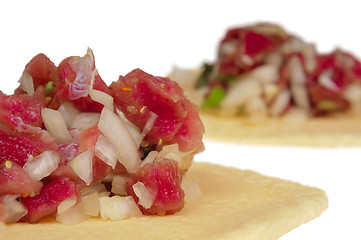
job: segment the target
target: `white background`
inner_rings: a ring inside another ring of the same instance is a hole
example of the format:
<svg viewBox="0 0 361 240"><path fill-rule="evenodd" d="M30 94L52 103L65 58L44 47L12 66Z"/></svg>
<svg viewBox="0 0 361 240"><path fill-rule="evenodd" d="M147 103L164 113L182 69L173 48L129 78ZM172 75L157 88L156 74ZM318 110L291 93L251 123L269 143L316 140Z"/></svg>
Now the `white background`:
<svg viewBox="0 0 361 240"><path fill-rule="evenodd" d="M166 75L175 64L181 67L197 67L204 61L214 60L217 43L228 27L258 21L271 21L279 23L287 29L309 41L315 42L321 51L328 51L336 47L347 49L361 56L360 11L355 1L308 1L263 1L259 0L245 1L158 1L133 1L126 3L115 1L64 1L5 1L0 3L0 87L6 93L10 93L17 86L17 82L26 63L39 52L43 52L58 65L61 60L72 55L85 55L88 46L93 49L98 70L101 76L108 84L135 68L140 68L154 75ZM281 238L282 240L297 239L360 239L361 213L360 174L361 148L347 149L319 149L263 147L232 145L210 142L206 142L206 151L198 156L197 160L209 161L225 165L254 170L263 174L296 181L324 189L328 194L330 203L329 208L322 216L292 231Z"/></svg>

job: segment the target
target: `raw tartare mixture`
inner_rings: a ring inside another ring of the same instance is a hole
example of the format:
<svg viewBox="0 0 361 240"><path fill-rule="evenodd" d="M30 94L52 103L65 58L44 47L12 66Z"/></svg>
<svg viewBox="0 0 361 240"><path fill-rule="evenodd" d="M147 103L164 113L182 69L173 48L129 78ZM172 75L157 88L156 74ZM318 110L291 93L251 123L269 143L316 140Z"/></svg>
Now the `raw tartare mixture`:
<svg viewBox="0 0 361 240"><path fill-rule="evenodd" d="M198 107L185 98L179 85L167 78L152 76L139 69L135 69L109 86L102 80L96 68L92 51L89 49L84 57L67 57L57 67L45 54L38 54L27 64L19 81L20 85L11 96L0 92L0 227L6 227L5 223L24 222L35 223L48 216L55 216L58 221L67 224L73 224L88 218L100 216L104 220L108 219L117 220L135 216L172 214L183 209L185 195L181 185L183 176L191 165L194 154L203 150L202 137L205 129L198 115ZM195 196L200 193L195 185L186 183Z"/></svg>
<svg viewBox="0 0 361 240"><path fill-rule="evenodd" d="M287 116L305 119L309 117L328 116L340 113L346 113L350 115L356 115L361 113L361 62L350 53L340 49L336 49L329 53L319 53L314 44L304 41L299 37L287 32L278 25L267 23L258 23L256 24L229 29L219 44L217 58L213 63L205 63L199 71L176 68L170 73L170 78L178 82L189 97L206 111L214 112L222 116L234 116L239 115L260 117L265 116L270 117Z"/></svg>

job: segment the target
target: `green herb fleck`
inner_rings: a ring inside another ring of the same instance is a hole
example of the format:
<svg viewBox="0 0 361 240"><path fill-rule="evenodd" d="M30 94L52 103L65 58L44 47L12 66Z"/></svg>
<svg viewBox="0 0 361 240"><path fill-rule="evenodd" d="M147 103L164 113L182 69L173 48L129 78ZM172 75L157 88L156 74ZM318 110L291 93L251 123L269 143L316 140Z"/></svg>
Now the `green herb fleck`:
<svg viewBox="0 0 361 240"><path fill-rule="evenodd" d="M218 80L221 82L230 82L235 80L238 78L235 76L230 76L220 73L219 73L217 77L217 81Z"/></svg>
<svg viewBox="0 0 361 240"><path fill-rule="evenodd" d="M153 149L152 147L147 147L149 148L143 148L143 155L141 159L142 160L144 160Z"/></svg>
<svg viewBox="0 0 361 240"><path fill-rule="evenodd" d="M44 94L47 95L51 93L55 89L54 84L52 81L49 81L46 85L44 89Z"/></svg>
<svg viewBox="0 0 361 240"><path fill-rule="evenodd" d="M213 88L212 89L209 94L205 101L202 105L202 107L214 107L218 106L220 102L221 102L225 95L225 90L221 87L217 86Z"/></svg>
<svg viewBox="0 0 361 240"><path fill-rule="evenodd" d="M202 67L202 72L198 79L196 86L196 88L201 88L199 87L207 86L209 81L209 77L211 74L213 70L213 65L211 64L204 63Z"/></svg>

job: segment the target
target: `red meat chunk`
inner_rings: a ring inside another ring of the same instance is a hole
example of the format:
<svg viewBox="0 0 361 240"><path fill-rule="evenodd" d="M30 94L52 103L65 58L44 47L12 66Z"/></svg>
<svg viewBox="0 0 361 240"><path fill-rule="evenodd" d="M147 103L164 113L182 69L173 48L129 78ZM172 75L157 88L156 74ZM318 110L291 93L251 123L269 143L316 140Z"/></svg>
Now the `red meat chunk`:
<svg viewBox="0 0 361 240"><path fill-rule="evenodd" d="M109 88L99 75L95 67L94 57L92 51L89 49L87 54L83 57L79 57L75 56L64 59L59 65L57 71L57 92L56 96L61 102L66 101L72 101L75 106L81 111L86 112L100 112L104 108L102 104L92 101L89 95L89 91L93 89L109 93Z"/></svg>
<svg viewBox="0 0 361 240"><path fill-rule="evenodd" d="M43 185L41 181L34 180L26 173L24 169L17 165L17 164L10 161L5 162L0 164L0 195L10 194L19 195L28 195L37 194L40 190Z"/></svg>
<svg viewBox="0 0 361 240"><path fill-rule="evenodd" d="M203 125L200 120L197 113L197 107L192 105L194 104L184 97L182 90L177 83L166 78L156 77L146 73L139 69L135 69L124 77L120 77L118 81L111 84L111 91L116 106L124 113L127 118L139 128L143 129L147 121L153 112L158 116L152 129L148 134L145 139L151 145L155 145L161 142L166 144L169 143L178 143L181 151L189 151L200 147L202 136L204 132ZM187 141L180 140L183 136L187 136ZM191 125L197 127L190 131Z"/></svg>
<svg viewBox="0 0 361 240"><path fill-rule="evenodd" d="M31 61L25 66L25 71L31 75L33 79L35 89L40 85L44 86L50 81L54 81L55 74L56 70L56 67L52 61L45 55L41 53L32 58Z"/></svg>
<svg viewBox="0 0 361 240"><path fill-rule="evenodd" d="M45 107L46 101L44 93L43 88L39 87L33 95L30 96L26 94L8 95L0 95L0 121L9 127L17 130L23 132L38 132L43 122L41 115L41 110Z"/></svg>
<svg viewBox="0 0 361 240"><path fill-rule="evenodd" d="M47 150L56 150L57 148L54 142L44 142L37 136L25 133L20 133L12 130L8 130L0 129L0 163L3 163L8 160L13 162L22 167L23 167L27 160L30 155L36 156Z"/></svg>
<svg viewBox="0 0 361 240"><path fill-rule="evenodd" d="M41 219L49 215L53 214L56 210L59 204L63 201L70 198L75 197L79 198L80 194L75 184L67 178L61 177L51 181L42 188L40 193L36 196L32 197L21 198L21 201L29 212L20 220L23 222L37 223Z"/></svg>
<svg viewBox="0 0 361 240"><path fill-rule="evenodd" d="M172 214L181 210L184 205L184 193L181 187L182 178L177 166L177 162L171 160L165 159L158 162L149 163L137 170L130 181L126 185L127 193L133 197L137 203L138 199L131 186L137 182L141 182L145 185L147 189L153 191L156 196L153 204L148 210L139 205L139 207L144 214L153 215L157 215Z"/></svg>

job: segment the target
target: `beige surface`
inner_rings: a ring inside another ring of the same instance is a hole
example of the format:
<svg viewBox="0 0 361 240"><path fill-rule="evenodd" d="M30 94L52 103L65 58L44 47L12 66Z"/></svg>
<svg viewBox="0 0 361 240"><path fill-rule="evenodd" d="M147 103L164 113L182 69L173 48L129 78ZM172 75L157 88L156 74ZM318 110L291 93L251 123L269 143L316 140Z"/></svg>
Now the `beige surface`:
<svg viewBox="0 0 361 240"><path fill-rule="evenodd" d="M102 221L94 219L70 226L63 225L52 220L45 221L39 224L11 224L5 232L0 232L0 239L55 239L125 239L129 240L136 239L205 239L209 240L216 239L240 239L245 240L249 239L268 240L276 239L296 227L320 215L328 206L327 197L323 191L315 188L305 186L292 182L263 176L255 172L238 170L205 163L194 163L187 176L186 181L197 181L203 191L204 197L199 203L192 205L187 205L180 213L169 216L144 217L128 219L121 221Z"/></svg>
<svg viewBox="0 0 361 240"><path fill-rule="evenodd" d="M207 139L225 142L229 142L246 144L267 145L289 145L313 147L352 147L361 146L361 118L349 118L345 117L339 118L315 118L304 121L289 121L278 118L273 119L269 118L265 119L251 120L241 117L235 118L222 118L202 112L201 117L206 129L205 139Z"/></svg>

